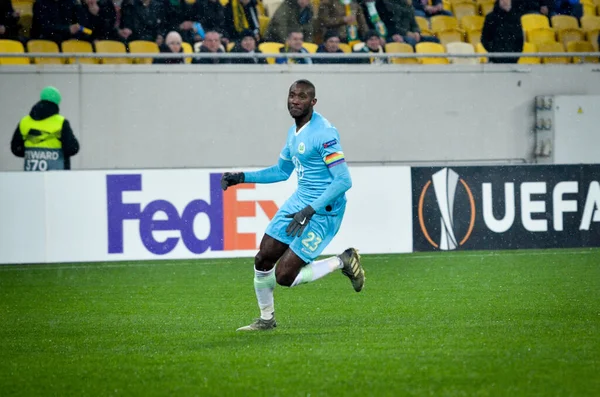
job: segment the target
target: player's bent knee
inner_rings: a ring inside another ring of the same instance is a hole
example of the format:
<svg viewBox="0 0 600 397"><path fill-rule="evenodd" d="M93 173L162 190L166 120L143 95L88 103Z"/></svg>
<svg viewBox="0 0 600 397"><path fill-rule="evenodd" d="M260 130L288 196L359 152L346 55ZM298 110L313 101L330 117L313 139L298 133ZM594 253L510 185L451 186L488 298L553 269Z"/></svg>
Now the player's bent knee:
<svg viewBox="0 0 600 397"><path fill-rule="evenodd" d="M276 262L272 260L266 255L261 251L259 251L255 257L254 262L255 265L255 269L261 271L267 271L271 270L274 266Z"/></svg>
<svg viewBox="0 0 600 397"><path fill-rule="evenodd" d="M277 266L275 273L276 277L276 280L279 285L287 287L291 287L294 281L297 276L297 272L292 272L282 267Z"/></svg>

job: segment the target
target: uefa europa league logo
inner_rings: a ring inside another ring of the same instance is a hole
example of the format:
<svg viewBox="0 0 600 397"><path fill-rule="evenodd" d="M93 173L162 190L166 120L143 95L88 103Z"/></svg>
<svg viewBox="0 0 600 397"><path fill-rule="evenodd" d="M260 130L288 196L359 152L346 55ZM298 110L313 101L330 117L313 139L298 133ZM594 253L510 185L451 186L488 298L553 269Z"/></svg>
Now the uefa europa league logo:
<svg viewBox="0 0 600 397"><path fill-rule="evenodd" d="M473 229L475 218L475 204L471 190L465 181L454 171L448 168L444 168L432 175L431 180L426 183L422 190L419 201L418 212L420 226L423 233L428 242L433 246L442 250L453 250L464 244L469 238ZM461 184L467 194L470 208L470 216L468 222L468 229L465 235L459 240L455 233L454 205L458 182L461 182ZM426 192L432 184L440 214L440 236L439 243L435 241L430 235L425 224L423 209L427 204L425 202Z"/></svg>
<svg viewBox="0 0 600 397"><path fill-rule="evenodd" d="M440 220L441 224L440 249L445 250L454 250L458 245L454 230L454 225L453 214L455 193L459 177L456 172L448 168L444 168L436 173L432 176L433 186L436 198L440 211L441 216Z"/></svg>

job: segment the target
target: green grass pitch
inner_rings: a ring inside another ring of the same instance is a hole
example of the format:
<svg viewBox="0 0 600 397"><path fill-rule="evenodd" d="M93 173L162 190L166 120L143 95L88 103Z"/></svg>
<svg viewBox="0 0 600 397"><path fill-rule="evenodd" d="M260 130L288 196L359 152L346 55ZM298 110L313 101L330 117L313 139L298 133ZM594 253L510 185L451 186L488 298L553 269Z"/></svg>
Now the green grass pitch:
<svg viewBox="0 0 600 397"><path fill-rule="evenodd" d="M0 396L44 396L386 396L600 396L600 250L568 250L442 253L362 256L367 278L365 289L357 294L339 271L317 282L290 289L277 287L275 293L278 328L270 333L235 333L235 329L252 321L258 315L252 282L253 270L251 259L136 262L0 266Z"/></svg>

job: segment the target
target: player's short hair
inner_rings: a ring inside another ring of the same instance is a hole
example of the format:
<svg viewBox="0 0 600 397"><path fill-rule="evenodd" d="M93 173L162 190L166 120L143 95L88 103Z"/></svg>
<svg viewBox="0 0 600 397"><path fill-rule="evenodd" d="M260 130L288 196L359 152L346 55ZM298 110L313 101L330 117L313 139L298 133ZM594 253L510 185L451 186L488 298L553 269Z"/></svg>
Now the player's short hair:
<svg viewBox="0 0 600 397"><path fill-rule="evenodd" d="M301 79L294 82L293 85L303 85L310 89L308 90L313 92L313 99L316 95L316 89L313 83L308 80L304 79Z"/></svg>

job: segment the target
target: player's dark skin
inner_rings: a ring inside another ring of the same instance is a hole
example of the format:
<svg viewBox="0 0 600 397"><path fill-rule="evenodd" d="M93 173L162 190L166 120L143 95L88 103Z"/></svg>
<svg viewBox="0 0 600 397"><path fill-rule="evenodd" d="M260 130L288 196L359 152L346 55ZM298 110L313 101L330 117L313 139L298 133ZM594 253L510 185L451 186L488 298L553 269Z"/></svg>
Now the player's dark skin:
<svg viewBox="0 0 600 397"><path fill-rule="evenodd" d="M261 240L259 251L255 257L255 268L260 271L269 271L278 263L275 272L277 283L283 286L291 286L300 271L306 262L295 254L288 245L265 234ZM296 129L297 131L309 122L313 114L313 108L317 101L314 90L305 84L295 83L290 87L287 104L290 115L295 119Z"/></svg>

